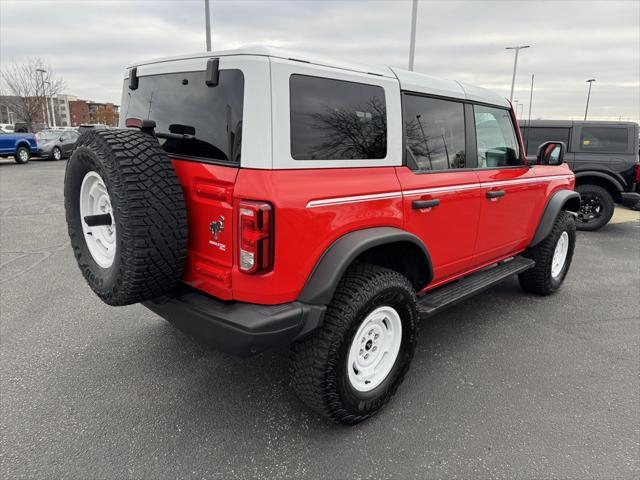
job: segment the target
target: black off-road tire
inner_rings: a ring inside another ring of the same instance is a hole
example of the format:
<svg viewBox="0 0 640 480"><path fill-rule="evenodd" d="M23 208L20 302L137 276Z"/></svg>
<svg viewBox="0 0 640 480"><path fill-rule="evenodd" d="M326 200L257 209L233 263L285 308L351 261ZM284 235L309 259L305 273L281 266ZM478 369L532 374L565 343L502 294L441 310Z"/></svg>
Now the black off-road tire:
<svg viewBox="0 0 640 480"><path fill-rule="evenodd" d="M573 215L565 211L561 211L549 235L537 245L525 251L522 255L535 261L535 267L519 274L518 278L521 286L524 290L541 295L550 295L559 289L567 274L571 264L575 246L576 226ZM563 268L555 279L552 275L552 262L556 246L563 232L567 232L569 241L567 256Z"/></svg>
<svg viewBox="0 0 640 480"><path fill-rule="evenodd" d="M106 303L112 305L127 305L155 298L167 293L182 276L187 248L187 216L183 193L170 160L153 137L135 130L90 130L82 134L67 165L64 186L66 218L72 248L81 272L91 288ZM116 230L116 247L114 260L110 267L104 268L97 264L87 246L82 227L79 202L80 190L85 174L94 170L103 179L110 198Z"/></svg>
<svg viewBox="0 0 640 480"><path fill-rule="evenodd" d="M583 231L594 231L599 229L606 225L610 220L614 213L615 206L613 197L609 191L602 187L597 185L586 184L577 186L575 190L581 194L583 203L587 201L591 195L596 195L601 206L601 211L600 216L592 221L586 222L580 220L581 216L579 211L579 215L576 221L576 229ZM581 210L585 207L581 204Z"/></svg>
<svg viewBox="0 0 640 480"><path fill-rule="evenodd" d="M29 148L26 147L21 145L16 150L14 157L15 162L19 164L24 164L28 163L31 157L31 153ZM21 159L21 153L24 153L22 152L26 152L26 160Z"/></svg>
<svg viewBox="0 0 640 480"><path fill-rule="evenodd" d="M375 414L388 402L404 379L415 351L418 333L418 318L415 292L409 281L396 271L368 264L355 264L345 274L338 286L332 301L329 305L322 326L310 335L293 344L290 353L290 373L293 390L302 401L322 416L342 424L358 424ZM391 371L377 387L368 392L361 392L353 388L347 375L347 360L351 343L359 327L369 313L383 305L393 306L400 315L402 324L402 338L399 352Z"/></svg>

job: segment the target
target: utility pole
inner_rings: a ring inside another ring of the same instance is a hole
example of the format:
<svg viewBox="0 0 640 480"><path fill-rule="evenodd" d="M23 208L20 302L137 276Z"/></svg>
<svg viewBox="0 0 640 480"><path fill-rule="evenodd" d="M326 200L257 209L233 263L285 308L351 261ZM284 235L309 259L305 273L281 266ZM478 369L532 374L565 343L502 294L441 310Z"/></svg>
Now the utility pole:
<svg viewBox="0 0 640 480"><path fill-rule="evenodd" d="M417 13L418 4L418 0L413 0L412 9L411 32L410 42L409 61L408 70L413 71L414 69L415 42L416 35Z"/></svg>
<svg viewBox="0 0 640 480"><path fill-rule="evenodd" d="M592 83L596 81L596 80L597 79L593 78L588 80L585 82L589 83L587 100L586 105L584 118L585 122L587 119L587 115L589 106L591 87L592 87Z"/></svg>
<svg viewBox="0 0 640 480"><path fill-rule="evenodd" d="M530 128L531 113L532 107L532 100L534 84L534 74L532 74L531 79L530 97L529 108L526 134L525 147L525 156L526 158L526 153L528 150L528 139Z"/></svg>
<svg viewBox="0 0 640 480"><path fill-rule="evenodd" d="M211 51L211 32L210 17L210 13L209 0L204 0L205 6L205 15L206 37L206 51Z"/></svg>
<svg viewBox="0 0 640 480"><path fill-rule="evenodd" d="M46 70L39 68L35 70L41 74L41 80L43 96L44 100L43 105L43 120L47 128L49 126L48 117L48 109L46 95L44 78L44 74Z"/></svg>
<svg viewBox="0 0 640 480"><path fill-rule="evenodd" d="M515 50L515 54L513 71L511 88L510 97L510 101L513 101L514 88L515 82L517 65L519 52L522 49L530 48L530 45L522 45L524 46L519 46L505 47L505 49L510 50Z"/></svg>
<svg viewBox="0 0 640 480"><path fill-rule="evenodd" d="M53 95L50 95L49 99L50 101L51 106L50 117L51 122L54 129L57 127L56 122L56 116L55 112ZM51 86L51 83L48 81L46 81L45 84ZM48 103L47 106L49 106Z"/></svg>

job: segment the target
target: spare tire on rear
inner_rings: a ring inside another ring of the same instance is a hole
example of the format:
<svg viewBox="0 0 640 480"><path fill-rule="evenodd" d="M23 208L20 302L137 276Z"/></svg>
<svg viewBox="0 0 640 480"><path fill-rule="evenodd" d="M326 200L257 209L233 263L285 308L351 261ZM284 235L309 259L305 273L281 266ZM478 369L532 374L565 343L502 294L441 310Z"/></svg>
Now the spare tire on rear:
<svg viewBox="0 0 640 480"><path fill-rule="evenodd" d="M66 168L64 189L66 217L71 244L79 267L88 284L105 303L112 305L126 305L162 296L172 289L182 276L187 249L187 215L183 193L171 161L153 136L136 130L122 129L118 130L90 130L81 135Z"/></svg>

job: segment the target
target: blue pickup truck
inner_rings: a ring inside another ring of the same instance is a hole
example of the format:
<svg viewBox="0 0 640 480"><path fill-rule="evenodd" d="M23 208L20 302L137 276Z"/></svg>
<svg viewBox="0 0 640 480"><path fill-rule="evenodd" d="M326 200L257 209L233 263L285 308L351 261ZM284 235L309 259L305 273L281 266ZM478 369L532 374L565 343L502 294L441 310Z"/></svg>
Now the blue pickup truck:
<svg viewBox="0 0 640 480"><path fill-rule="evenodd" d="M12 155L17 163L22 164L27 163L31 157L31 155L37 153L37 145L35 135L28 133L7 133L3 131L0 131L0 157L5 158Z"/></svg>

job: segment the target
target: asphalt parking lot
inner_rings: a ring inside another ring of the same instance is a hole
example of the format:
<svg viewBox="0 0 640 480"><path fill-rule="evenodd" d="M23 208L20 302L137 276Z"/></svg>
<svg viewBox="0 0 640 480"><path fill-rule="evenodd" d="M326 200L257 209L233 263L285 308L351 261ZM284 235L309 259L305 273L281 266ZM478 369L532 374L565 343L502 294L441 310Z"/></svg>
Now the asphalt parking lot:
<svg viewBox="0 0 640 480"><path fill-rule="evenodd" d="M424 323L419 347L410 373L391 404L371 421L352 428L328 424L307 410L287 389L287 352L271 352L248 359L235 359L196 343L141 306L114 308L103 305L85 284L70 251L64 218L62 188L65 162L34 161L22 166L7 160L0 163L0 361L0 470L2 478L277 478L281 477L314 478L639 478L640 465L640 222L635 212L621 211L614 222L598 232L579 234L575 258L563 290L547 299L523 293L513 279Z"/></svg>

